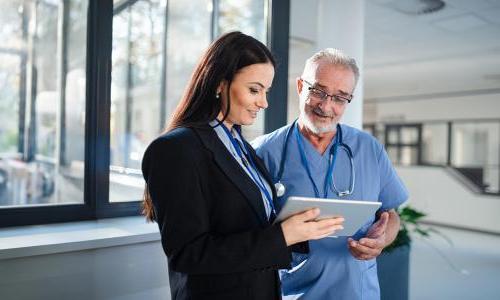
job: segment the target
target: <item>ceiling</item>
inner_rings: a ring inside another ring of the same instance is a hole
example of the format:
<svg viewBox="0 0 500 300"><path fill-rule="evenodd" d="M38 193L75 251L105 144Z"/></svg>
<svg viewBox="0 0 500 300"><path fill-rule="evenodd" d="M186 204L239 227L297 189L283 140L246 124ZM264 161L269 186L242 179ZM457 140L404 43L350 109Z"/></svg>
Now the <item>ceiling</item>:
<svg viewBox="0 0 500 300"><path fill-rule="evenodd" d="M419 97L434 97L475 93L500 93L500 0L444 0L445 4L444 8L435 12L417 15L401 12L400 5L419 3L419 0L365 0L364 51L364 93L365 101L397 101L401 99L415 99ZM310 37L316 25L314 19L304 19L304 11L311 10L308 14L314 13L314 8L320 0L309 0L305 6L302 1L292 1L291 28L290 76L294 78L301 69L303 60L315 50L315 40Z"/></svg>
<svg viewBox="0 0 500 300"><path fill-rule="evenodd" d="M445 4L444 8L436 12L420 15L410 15L399 12L395 8L395 3L402 1L384 0L367 0L365 8L365 67L388 66L386 65L433 60L439 60L444 58L468 56L478 53L500 52L500 0L444 0Z"/></svg>

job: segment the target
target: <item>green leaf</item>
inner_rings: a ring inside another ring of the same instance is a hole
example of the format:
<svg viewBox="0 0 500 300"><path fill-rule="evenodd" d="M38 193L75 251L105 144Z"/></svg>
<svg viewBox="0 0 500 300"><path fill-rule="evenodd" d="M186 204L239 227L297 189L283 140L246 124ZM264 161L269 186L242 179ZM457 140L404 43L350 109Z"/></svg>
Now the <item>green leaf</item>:
<svg viewBox="0 0 500 300"><path fill-rule="evenodd" d="M423 236L428 237L429 235L428 231L426 230L424 230L420 228L416 228L415 231L416 232L422 235Z"/></svg>

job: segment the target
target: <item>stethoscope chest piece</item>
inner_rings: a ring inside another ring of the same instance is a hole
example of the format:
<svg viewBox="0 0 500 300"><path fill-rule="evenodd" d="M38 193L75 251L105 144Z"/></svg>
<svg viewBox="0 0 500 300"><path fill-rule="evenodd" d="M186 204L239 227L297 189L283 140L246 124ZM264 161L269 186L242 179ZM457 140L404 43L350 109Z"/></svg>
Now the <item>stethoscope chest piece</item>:
<svg viewBox="0 0 500 300"><path fill-rule="evenodd" d="M285 193L285 187L279 180L276 184L275 182L275 186L277 197L282 197Z"/></svg>

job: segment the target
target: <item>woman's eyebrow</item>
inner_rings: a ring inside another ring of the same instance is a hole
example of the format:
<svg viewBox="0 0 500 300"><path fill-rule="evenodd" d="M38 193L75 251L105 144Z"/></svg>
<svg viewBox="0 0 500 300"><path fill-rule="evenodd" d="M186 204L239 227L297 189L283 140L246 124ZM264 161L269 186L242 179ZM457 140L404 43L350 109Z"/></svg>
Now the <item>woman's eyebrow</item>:
<svg viewBox="0 0 500 300"><path fill-rule="evenodd" d="M267 89L265 86L265 85L259 82L249 82L249 84L255 84L259 85L259 86L267 91L268 91L272 88L271 87L270 85Z"/></svg>
<svg viewBox="0 0 500 300"><path fill-rule="evenodd" d="M249 82L249 84L256 84L262 87L262 88L266 88L265 87L262 83L258 82Z"/></svg>

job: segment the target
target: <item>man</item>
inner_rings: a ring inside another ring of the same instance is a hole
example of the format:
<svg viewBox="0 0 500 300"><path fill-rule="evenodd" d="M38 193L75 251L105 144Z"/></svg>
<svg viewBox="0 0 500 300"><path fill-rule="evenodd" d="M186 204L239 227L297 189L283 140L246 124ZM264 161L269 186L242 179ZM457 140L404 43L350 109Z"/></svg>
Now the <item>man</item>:
<svg viewBox="0 0 500 300"><path fill-rule="evenodd" d="M339 122L350 102L359 76L359 71L355 61L338 50L328 48L317 53L307 60L303 73L296 83L300 101L300 116L296 122L257 139L253 144L259 156L263 158L279 189L285 188L277 206L281 207L289 196L302 196L383 202L381 208L353 237L327 238L309 242L309 254L293 253L293 269L280 271L284 299L360 299L380 299L376 262L376 258L395 238L399 229L400 221L395 209L408 198L406 189L394 170L382 145L368 134Z"/></svg>

